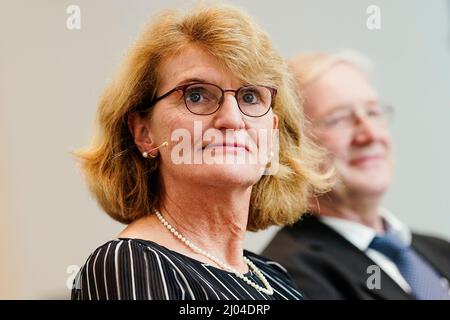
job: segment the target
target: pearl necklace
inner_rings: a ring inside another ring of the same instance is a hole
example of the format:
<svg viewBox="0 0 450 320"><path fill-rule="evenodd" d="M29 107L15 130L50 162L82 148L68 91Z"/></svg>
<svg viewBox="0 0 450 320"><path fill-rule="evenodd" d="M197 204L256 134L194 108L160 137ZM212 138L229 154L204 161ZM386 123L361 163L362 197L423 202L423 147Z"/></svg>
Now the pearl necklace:
<svg viewBox="0 0 450 320"><path fill-rule="evenodd" d="M271 286L265 277L262 273L251 260L244 256L243 255L243 260L258 277L261 281L264 284L265 288L259 285L241 273L231 266L220 259L214 256L202 249L198 247L186 238L181 234L172 226L167 222L159 211L155 211L156 215L162 224L177 238L192 250L197 253L202 255L213 261L223 268L235 274L239 278L257 290L264 293L268 295L273 295L273 290Z"/></svg>

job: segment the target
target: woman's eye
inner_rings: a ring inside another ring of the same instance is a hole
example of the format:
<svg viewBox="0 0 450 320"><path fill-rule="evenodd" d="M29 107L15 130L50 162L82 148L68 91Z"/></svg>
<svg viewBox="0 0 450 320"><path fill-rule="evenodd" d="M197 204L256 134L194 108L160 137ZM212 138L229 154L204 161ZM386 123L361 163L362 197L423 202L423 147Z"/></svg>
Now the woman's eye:
<svg viewBox="0 0 450 320"><path fill-rule="evenodd" d="M192 92L194 93L190 93L188 97L189 101L193 102L195 103L200 101L202 97L200 93L196 92Z"/></svg>
<svg viewBox="0 0 450 320"><path fill-rule="evenodd" d="M216 93L212 90L210 88L202 87L196 87L194 88L190 88L186 90L185 97L186 95L186 100L191 103L209 103L212 101L216 101L218 93Z"/></svg>
<svg viewBox="0 0 450 320"><path fill-rule="evenodd" d="M257 99L254 93L250 92L246 93L245 93L242 98L245 103L250 103L248 104L255 103L257 102Z"/></svg>

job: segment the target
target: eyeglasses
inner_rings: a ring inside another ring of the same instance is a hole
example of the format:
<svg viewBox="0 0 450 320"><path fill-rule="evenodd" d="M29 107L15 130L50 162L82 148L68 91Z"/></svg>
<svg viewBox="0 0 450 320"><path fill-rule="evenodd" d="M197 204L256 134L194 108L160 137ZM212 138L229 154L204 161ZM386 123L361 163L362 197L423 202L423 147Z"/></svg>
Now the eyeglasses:
<svg viewBox="0 0 450 320"><path fill-rule="evenodd" d="M375 104L370 106L345 107L341 108L322 118L313 122L314 127L325 129L346 129L353 126L358 118L363 118L373 123L381 125L387 125L390 121L394 112L393 106Z"/></svg>
<svg viewBox="0 0 450 320"><path fill-rule="evenodd" d="M225 90L215 84L198 82L178 86L164 94L154 99L149 105L153 105L177 91L182 91L185 105L190 112L197 115L210 115L218 111L224 100L224 96L226 92L233 92L240 110L245 115L251 117L260 117L265 115L271 108L277 92L275 88L264 86L243 86L236 90L229 89Z"/></svg>

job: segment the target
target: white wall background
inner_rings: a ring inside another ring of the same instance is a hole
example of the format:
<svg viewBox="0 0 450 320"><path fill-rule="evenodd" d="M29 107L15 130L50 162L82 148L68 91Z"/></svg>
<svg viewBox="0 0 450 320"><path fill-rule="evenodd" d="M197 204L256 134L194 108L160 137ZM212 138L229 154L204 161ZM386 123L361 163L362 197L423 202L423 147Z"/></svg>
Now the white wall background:
<svg viewBox="0 0 450 320"><path fill-rule="evenodd" d="M69 151L85 145L90 138L98 97L106 83L112 76L122 56L150 15L162 8L186 6L186 1L54 0L25 1L21 0L0 0L0 267L0 298L67 298L70 292L65 286L68 277L67 268L71 265L82 265L90 252L97 246L114 237L122 227L104 215L89 195ZM396 148L397 166L395 181L384 204L416 230L450 238L449 162L450 108L450 2L443 0L428 1L414 0L350 0L252 1L229 1L242 7L255 17L268 33L283 56L288 57L302 51L319 50L332 51L351 47L366 53L376 64L376 84L384 100L397 107L392 130ZM66 7L75 3L81 7L81 31L66 30ZM381 8L381 30L371 31L366 28L366 8L373 3ZM269 240L275 230L249 235L247 247L256 251L261 250Z"/></svg>

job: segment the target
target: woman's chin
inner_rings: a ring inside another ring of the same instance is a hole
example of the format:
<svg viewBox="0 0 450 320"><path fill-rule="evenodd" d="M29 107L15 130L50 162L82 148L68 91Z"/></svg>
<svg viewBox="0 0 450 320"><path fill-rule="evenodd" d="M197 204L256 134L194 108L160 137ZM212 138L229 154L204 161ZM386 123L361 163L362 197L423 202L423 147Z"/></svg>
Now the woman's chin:
<svg viewBox="0 0 450 320"><path fill-rule="evenodd" d="M197 173L199 178L204 177L203 181L208 181L208 184L227 185L236 185L249 186L253 185L258 182L262 175L262 171L258 167L254 165L244 164L212 164L210 165L202 165L201 167L197 168L198 172Z"/></svg>

